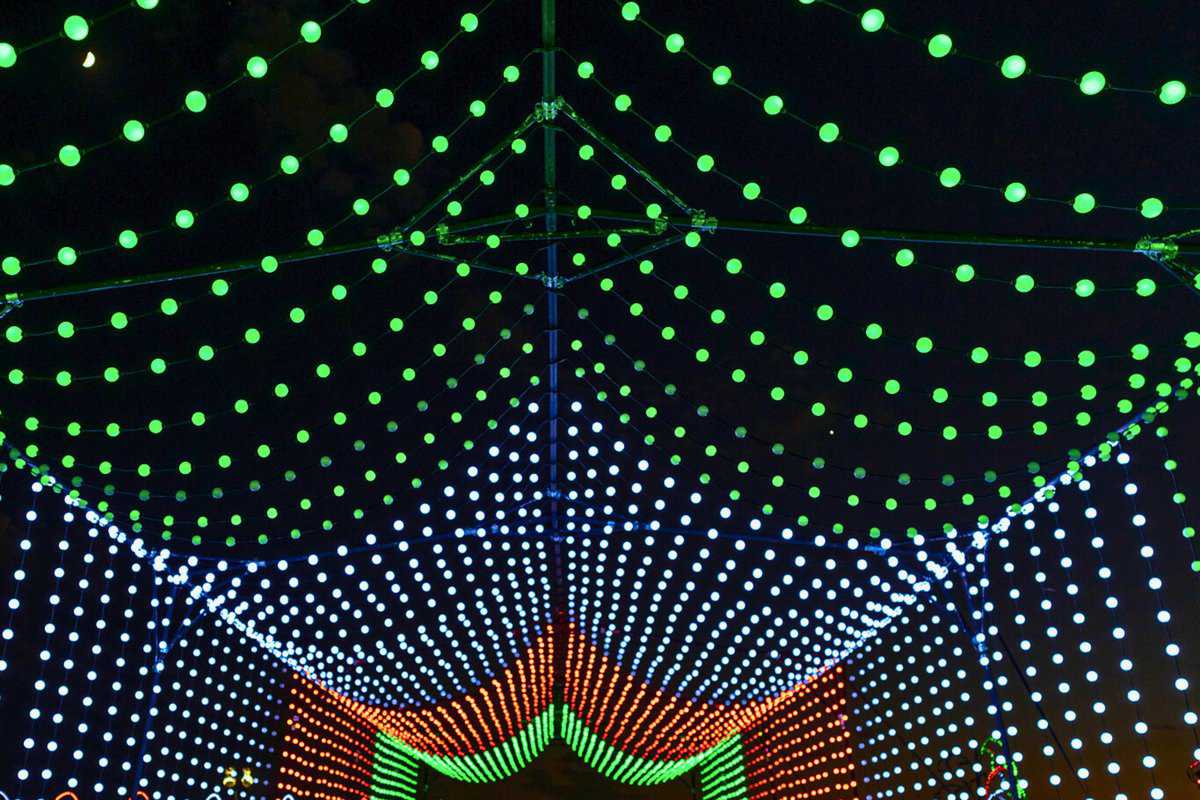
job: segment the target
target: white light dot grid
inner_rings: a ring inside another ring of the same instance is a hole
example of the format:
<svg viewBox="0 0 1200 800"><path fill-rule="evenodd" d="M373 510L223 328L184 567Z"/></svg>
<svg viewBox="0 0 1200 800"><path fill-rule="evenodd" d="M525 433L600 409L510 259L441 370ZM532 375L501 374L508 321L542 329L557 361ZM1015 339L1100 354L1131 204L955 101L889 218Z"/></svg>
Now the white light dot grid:
<svg viewBox="0 0 1200 800"><path fill-rule="evenodd" d="M571 447L560 487L570 523L578 528L567 539L569 610L591 640L634 672L693 697L738 702L772 695L833 663L867 664L873 672L851 672L856 700L848 716L875 714L858 728L866 733L861 781L881 783L880 795L938 788L952 793L979 771L954 761L994 732L986 681L962 668L961 656L932 658L940 652L962 653L962 630L952 614L960 603L965 614L977 610L993 620L987 631L989 641L1007 625L995 621L1006 603L1034 596L1043 619L1057 621L1060 614L1080 626L1083 593L1070 594L1074 564L1080 559L1069 549L1080 541L1064 533L1062 505L1073 493L1088 498L1094 476L1080 482L1081 493L1067 488L1028 506L994 533L991 553L1001 553L1019 529L1037 532L1039 515L1049 514L1056 559L1030 544L1023 568L1010 575L1029 575L1030 589L997 599L983 556L948 539L946 564L958 563L970 578L971 603L953 599L957 584L947 575L935 582L944 608L929 593L919 603L911 591L923 582L909 551L851 553L845 545L792 539L751 517L741 536L701 526L693 518L708 488L685 469L665 470L654 463L660 454L640 443L630 447L616 433L620 425L602 420L614 406L588 406L565 395L562 447ZM436 529L430 524L396 526L386 543L369 533L361 546L280 562L237 562L215 567L222 575L194 583L197 561L149 551L109 525L110 559L120 556L129 563L129 573L149 575L157 596L142 596L141 612L127 611L120 660L139 651L134 634L150 635L162 626L169 638L200 657L201 665L190 670L191 683L156 679L152 667L138 668L138 680L113 692L130 690L139 703L155 697L156 718L165 707L207 728L192 744L211 753L188 768L169 766L183 751L153 742L121 758L108 758L107 739L103 767L128 771L142 761L141 787L157 780L180 786L215 786L220 770L213 752L262 767L271 748L271 717L259 710L272 704L290 669L321 680L337 690L375 704L420 705L459 695L521 655L514 643L532 641L552 616L544 527L539 518L542 494L504 495L519 506L498 512L483 528ZM504 557L493 560L489 575L507 585L492 592L493 617L473 618L470 603L461 603L437 618L441 630L420 629L393 648L372 637L392 608L378 599L389 580L382 553L393 549L431 550L408 560L407 569L424 597L412 598L412 609L450 605L460 585L447 545L456 545L459 564L466 561L471 547L497 547ZM416 502L414 517L440 520L439 506L463 496L484 504L480 486L545 484L529 465L537 463L541 414L536 400L527 400L501 431L512 450L493 445L480 450L461 481L428 487L438 502ZM1049 725L1040 727L999 649L988 653L1014 758L1029 785L1062 785L1068 780L1095 781L1096 767L1076 763L1071 772L1040 775L1030 752L1045 743L1050 727L1078 727L1079 711L1042 702ZM879 695L858 690L865 676L891 668L921 673L922 659L912 660L912 647L892 648L903 660L878 662L889 636L912 636L912 628L932 639L922 646L927 694L912 694L919 681L908 676L893 705L877 713ZM237 648L247 648L275 667L255 670L262 701L252 705L254 716L221 704L234 684L219 674L238 661ZM1119 492L1105 493L1105 502L1127 505L1123 512L1133 527L1142 527L1130 476L1123 474ZM178 596L191 611L207 607L210 624L185 615L173 622L185 635L174 636L164 608ZM289 573L287 588L322 587L311 601L305 596L304 626L285 635L301 616L300 606L272 572ZM1171 621L1160 616L1167 607L1153 570L1144 581L1154 600L1148 611L1161 631ZM80 553L82 563L52 576L59 582L87 572L86 550L72 546L58 552ZM738 595L766 595L789 604L786 619L772 603L758 608ZM815 551L783 572L778 551L785 548ZM1144 754L1138 766L1153 779L1163 752L1156 747ZM391 674L369 674L374 654L391 665L412 661ZM907 767L890 763L885 751L898 746L914 753ZM919 708L934 688L945 694L937 713ZM1046 623L1046 654L1053 666L1078 671L1068 658L1056 662ZM1148 530L1136 540L1139 555L1151 571ZM871 728L879 725L884 720L909 717L885 737ZM951 673L960 683L959 712L947 692ZM1166 646L1173 682L1184 676L1174 666L1181 651ZM1124 774L1130 767L1115 759L1102 764L1108 774ZM1071 603L1045 596L1050 586L1067 589ZM192 643L209 635L206 623L231 640L207 638L203 649ZM1105 514L1089 506L1081 513L1093 525ZM145 720L145 705L135 705L128 719ZM1086 755L1091 750L1065 737L1065 745ZM647 475L662 476L662 488L650 489ZM494 634L500 620L512 633L507 639ZM867 576L860 586L847 577L857 570ZM165 733L155 723L154 737L183 732L181 726ZM1061 571L1059 579L1038 578L1040 571ZM686 583L684 564L702 579ZM1127 474L1126 453L1113 460ZM316 621L345 625L335 633ZM152 644L140 644L142 657L153 654ZM158 695L183 694L184 700L166 701ZM599 718L611 717L615 708L600 708ZM176 579L181 588L182 596L168 591ZM1195 725L1185 702L1184 723ZM501 525L503 513L521 521ZM137 738L125 736L124 745L131 750ZM52 632L70 637L68 629L57 626ZM1147 794L1153 799L1161 786L1151 785ZM1115 469L1113 464L1102 464L1092 472ZM921 750L939 743L938 755ZM183 670L187 662L180 657L173 666ZM836 613L820 604L839 603ZM706 637L694 635L710 624ZM488 470L489 459L502 466ZM341 569L326 569L330 560Z"/></svg>

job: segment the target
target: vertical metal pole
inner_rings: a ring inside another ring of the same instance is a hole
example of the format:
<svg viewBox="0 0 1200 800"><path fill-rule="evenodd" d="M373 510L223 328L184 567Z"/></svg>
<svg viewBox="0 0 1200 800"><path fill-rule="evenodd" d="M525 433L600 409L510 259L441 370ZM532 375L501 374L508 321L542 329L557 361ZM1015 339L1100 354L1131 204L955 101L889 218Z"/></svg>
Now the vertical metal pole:
<svg viewBox="0 0 1200 800"><path fill-rule="evenodd" d="M546 249L546 276L548 372L548 414L549 530L552 547L553 568L551 597L553 657L553 701L559 710L564 700L566 613L566 596L560 523L558 471L559 361L559 293L558 244L550 240ZM542 88L543 111L549 111L556 99L556 0L541 0ZM557 232L557 167L555 122L547 112L543 117L543 168L546 232ZM558 732L561 722L556 719L552 727Z"/></svg>

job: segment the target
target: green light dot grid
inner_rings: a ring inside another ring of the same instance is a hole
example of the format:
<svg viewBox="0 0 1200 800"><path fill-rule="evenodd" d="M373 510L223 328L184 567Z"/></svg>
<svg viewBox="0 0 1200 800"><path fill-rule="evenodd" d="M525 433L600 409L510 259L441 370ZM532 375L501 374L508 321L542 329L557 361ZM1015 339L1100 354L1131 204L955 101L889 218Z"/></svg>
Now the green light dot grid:
<svg viewBox="0 0 1200 800"><path fill-rule="evenodd" d="M77 42L85 40L95 27L106 22L124 12L134 8L145 11L149 11L157 8L159 0L134 0L134 2L123 2L110 8L91 18L86 18L77 14L67 16L59 28L27 44L17 46L7 42L0 42L0 69L8 70L21 61L20 56L27 54L61 39Z"/></svg>
<svg viewBox="0 0 1200 800"><path fill-rule="evenodd" d="M245 188L247 197L255 191L284 176L298 172L307 161L336 142L329 137L301 156L285 155L279 162L280 166L259 181L251 183L241 182L237 183ZM194 220L227 203L239 204L232 191L228 191L217 199L196 211L191 212ZM340 123L348 133L364 119L381 107L377 102L352 116L349 122ZM388 91L393 94L400 91L425 70L419 66ZM122 246L118 240L105 245L98 245L84 249L81 253L88 255L115 250ZM157 228L130 232L141 238L157 235L173 229L180 230L175 224ZM46 256L31 260L21 259L26 266L34 266L61 261L57 256ZM326 235L357 216L353 207L348 213L325 230ZM397 187L391 183L368 200L371 204ZM510 82L501 80L487 97L485 102L489 102ZM444 51L463 33L459 30L445 41L439 51ZM430 157L431 151L425 153L417 162L406 169L413 172ZM469 112L454 129L455 133L462 129L464 122L474 118ZM318 124L326 129L337 120L331 120ZM352 5L358 5L357 0L353 0Z"/></svg>
<svg viewBox="0 0 1200 800"><path fill-rule="evenodd" d="M929 166L918 165L903 159L895 160L879 158L880 166L900 165L937 179L943 169ZM786 103L778 118L787 118L805 126L817 134L825 123L811 120L792 111ZM850 144L855 151L876 156L881 154L881 148L843 135L839 133L838 140ZM1140 201L1137 205L1130 203L1097 203L1095 207L1122 212L1141 212L1144 202ZM1029 194L1028 200L1070 207L1073 203L1071 198ZM732 86L750 99L760 108L767 98L737 82L731 82ZM974 189L1004 195L1003 185L973 181L962 185ZM707 73L711 73L714 67L685 47L680 52ZM950 55L952 45L947 41L935 38L925 41L942 55ZM660 29L648 21L642 13L635 19L636 24L648 30L661 40L664 36ZM1186 208L1197 204L1190 202L1175 203ZM612 0L616 5L620 5L619 0Z"/></svg>
<svg viewBox="0 0 1200 800"><path fill-rule="evenodd" d="M983 65L992 65L1003 78L1013 80L1024 77L1042 79L1057 86L1069 83L1077 85L1084 94L1097 94L1106 87L1111 91L1156 96L1164 105L1174 105L1191 96L1182 81L1169 79L1158 86L1151 88L1116 87L1101 79L1099 88L1090 85L1085 89L1085 77L1095 70L1080 69L1072 75L1044 72L1031 68L1023 55L1011 53L999 56L986 56L966 51L955 45L951 48L937 48L942 57L949 56L968 62ZM817 0L806 5L822 7L858 21L863 29L869 32L883 31L894 36L917 44L924 43L928 50L934 50L933 40L940 34L924 37L895 27L890 20L885 21L885 12L879 9L870 9L860 15L827 0Z"/></svg>
<svg viewBox="0 0 1200 800"><path fill-rule="evenodd" d="M121 135L79 147L81 154L86 155L100 151L120 142L135 143L142 141L150 130L158 128L188 112L197 113L207 107L210 100L226 93L248 79L266 75L266 65L270 65L301 44L308 43L305 37L306 26L317 25L318 30L342 16L347 10L363 6L355 0L351 0L319 22L307 22L299 29L297 38L268 56L256 56L252 59L256 65L262 64L262 75L253 76L248 69L208 90L191 89L187 94L198 91L203 97L203 104L199 99L185 97L185 102L168 112L150 116L151 122L142 122L136 117L124 123ZM27 174L61 162L57 156L13 167L18 174ZM131 123L134 123L135 136L129 136ZM123 10L131 6L128 2L117 8ZM26 52L31 48L23 47L18 52Z"/></svg>
<svg viewBox="0 0 1200 800"><path fill-rule="evenodd" d="M615 344L615 338L608 335L606 339L606 344L613 346L632 364L637 372L650 376L660 387L673 386L673 384L665 384L651 372L646 369L643 362L634 358L619 345ZM989 483L993 483L1000 477L1029 473L1035 489L1046 483L1039 470L1030 471L1017 469L1002 473L997 473L991 470L987 471L983 479ZM924 506L927 510L932 511L938 507L934 502L930 508L930 498L926 498L924 501L914 500L905 505ZM1012 498L1011 488L1004 483L997 488L999 499ZM888 498L884 505L885 510L896 510L900 505L893 498ZM963 506L973 505L978 498L969 494L963 496ZM940 528L944 530L949 526L954 528L954 523L950 521L944 521L930 530ZM710 444L706 446L709 456L717 455L720 449ZM911 477L905 474L899 477L901 485L908 485L911 481ZM590 316L581 315L581 319L585 319L597 332L601 330L591 321ZM1192 378L1183 378L1181 385L1189 388L1193 383ZM616 380L607 372L604 377L616 384ZM1156 406L1163 407L1166 401L1158 400ZM986 524L986 517L981 517L981 524ZM824 463L824 459L814 459L814 464L818 461ZM777 487L783 485L782 483L771 484ZM821 490L817 488L817 496L821 495ZM628 397L628 393L621 392L622 396ZM764 440L754 437L757 441L766 442ZM628 422L628 414L626 416L623 422ZM861 468L855 468L855 473L859 472ZM949 429L943 429L944 436ZM957 432L953 430L952 435L956 436ZM727 427L732 426L726 420ZM710 415L702 414L703 418ZM744 429L738 425L739 430ZM1188 396L1186 392L1182 396ZM803 456L797 456L803 459Z"/></svg>
<svg viewBox="0 0 1200 800"><path fill-rule="evenodd" d="M72 458L73 466L78 467L90 467L98 470L103 474L134 474L139 471L135 468L121 468L113 466L107 461L108 466L101 469L102 465L90 465L77 462ZM511 373L512 366L530 355L533 351L533 344L529 342L521 353L509 366L500 368L501 377L491 384L491 389ZM257 447L258 453L241 459L245 461L250 461L270 457L272 448L268 445L262 444L256 445L250 443L252 447ZM481 363L477 362L470 365L455 378L455 386L459 385L463 377L473 370L479 367ZM490 353L503 341L507 341L510 336L502 335L492 343L485 353ZM205 466L191 468L191 472L202 471L210 471L222 467L218 464L214 467ZM335 419L334 422L326 421L316 426L313 430L339 425ZM460 330L446 341L451 342L464 335L466 331ZM416 366L418 370L432 361L435 357L431 355L423 362ZM436 399L446 392L452 390L450 386L434 394L431 398ZM167 466L150 472L169 472L174 470L174 466ZM198 497L208 496L209 492L198 494L192 494L188 496L189 501ZM529 318L528 312L523 310L522 314L516 319L519 322ZM469 409L482 400L477 399L467 404L463 409ZM481 309L480 315L496 304L489 301L488 305ZM260 490L268 485L265 481L254 479L260 486ZM82 486L91 486L97 489L101 488L83 481ZM361 403L358 408L365 408L369 403ZM461 411L452 412L450 416L461 413ZM165 495L151 495L155 497L168 497ZM246 519L258 519L248 515ZM199 463L203 459L193 459ZM147 516L142 519L152 519ZM504 328L505 333L510 329ZM216 512L205 512L211 514ZM232 461L240 460L236 458Z"/></svg>
<svg viewBox="0 0 1200 800"><path fill-rule="evenodd" d="M760 469L751 464L734 458L723 452L721 448L710 442L701 448L702 443L692 437L678 437L690 442L703 451L705 457L715 457L730 465L736 465L743 474L759 478L775 489L805 490L818 496L851 504L861 503L863 498L846 495L837 495L822 488L817 484L803 484L791 481L769 470ZM652 407L641 402L636 395L620 390L624 389L608 371L596 373L619 389L616 393L641 409L641 416L649 418L655 416L646 412ZM824 459L806 457L785 448L783 453L798 459L819 470L828 466L846 472L853 471L827 464ZM608 394L599 389L587 377L587 369L581 367L576 377L589 385L600 399L615 409ZM903 507L920 507L924 501L915 499L889 504L881 500L870 502L890 511ZM619 420L645 436L645 431L631 421L639 415L621 414ZM644 367L634 366L637 371L651 378L662 388L674 385L665 383ZM743 426L735 426L726 420L714 416L713 421L723 423L727 434L732 430L745 430ZM617 345L616 347L629 362L636 365L642 363ZM754 441L766 445L766 439L747 433ZM895 479L895 476L871 473L874 477ZM652 446L664 451L655 441ZM819 461L823 466L814 467ZM677 460L671 463L683 463Z"/></svg>
<svg viewBox="0 0 1200 800"><path fill-rule="evenodd" d="M914 433L942 436L944 438L956 438L961 435L977 438L988 437L988 429L970 431L962 434L955 428L940 423L932 426L916 426L908 421L901 421L898 425L893 419L882 423L871 422L870 426L884 431L891 430L898 431L902 438ZM1037 419L1029 429L1007 430L1010 435L1026 435L1041 436L1047 432L1047 423ZM749 380L758 389L769 390L769 386L760 383L751 375L743 375L741 381ZM624 297L610 285L606 290L627 305L633 302ZM1122 401L1117 404L1116 417L1127 416L1129 409L1122 407L1129 401ZM836 411L832 413L844 419L856 420L860 416L847 412ZM645 321L656 328L662 327L643 311L640 316ZM734 370L734 382L740 382L737 376L742 370ZM1056 426L1061 426L1066 420L1060 420L1052 423ZM868 427L865 422L855 426L861 428ZM694 349L685 345L690 350Z"/></svg>

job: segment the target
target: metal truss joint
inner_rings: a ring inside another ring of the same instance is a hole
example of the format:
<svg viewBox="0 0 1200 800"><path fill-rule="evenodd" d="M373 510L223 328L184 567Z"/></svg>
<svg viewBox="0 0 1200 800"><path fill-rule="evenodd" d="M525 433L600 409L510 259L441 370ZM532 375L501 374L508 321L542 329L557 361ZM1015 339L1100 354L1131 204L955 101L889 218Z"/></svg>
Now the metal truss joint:
<svg viewBox="0 0 1200 800"><path fill-rule="evenodd" d="M560 110L565 106L565 100L560 96L552 100L541 100L535 103L533 116L535 121L543 124L556 119Z"/></svg>

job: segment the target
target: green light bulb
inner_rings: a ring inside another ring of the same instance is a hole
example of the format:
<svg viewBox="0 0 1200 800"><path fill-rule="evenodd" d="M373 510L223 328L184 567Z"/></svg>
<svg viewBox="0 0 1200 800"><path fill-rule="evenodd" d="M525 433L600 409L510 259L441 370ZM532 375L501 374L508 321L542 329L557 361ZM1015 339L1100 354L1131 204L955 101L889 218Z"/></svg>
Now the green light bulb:
<svg viewBox="0 0 1200 800"><path fill-rule="evenodd" d="M946 188L953 188L960 184L962 177L960 170L953 166L947 167L940 171L939 176L939 180L942 186Z"/></svg>
<svg viewBox="0 0 1200 800"><path fill-rule="evenodd" d="M818 129L818 135L822 142L831 143L837 140L840 134L839 126L835 123L831 122L825 122Z"/></svg>
<svg viewBox="0 0 1200 800"><path fill-rule="evenodd" d="M250 190L246 183L238 182L232 185L230 189L230 196L233 201L240 203L245 201L249 198Z"/></svg>
<svg viewBox="0 0 1200 800"><path fill-rule="evenodd" d="M193 213L187 209L180 209L175 216L175 224L182 229L188 229L194 224L195 218Z"/></svg>
<svg viewBox="0 0 1200 800"><path fill-rule="evenodd" d="M593 64L589 61L581 61L577 66L577 73L580 78L585 79L591 78L593 76L595 69Z"/></svg>
<svg viewBox="0 0 1200 800"><path fill-rule="evenodd" d="M436 69L440 61L438 53L431 50L426 50L421 57L421 63L424 68L428 70Z"/></svg>
<svg viewBox="0 0 1200 800"><path fill-rule="evenodd" d="M1165 208L1163 203L1160 199L1153 197L1149 197L1142 201L1139 209L1142 216L1149 219L1155 218L1162 214Z"/></svg>
<svg viewBox="0 0 1200 800"><path fill-rule="evenodd" d="M70 15L64 22L63 29L66 36L73 41L81 41L86 38L89 32L89 26L86 20L82 16L76 15Z"/></svg>
<svg viewBox="0 0 1200 800"><path fill-rule="evenodd" d="M476 31L479 25L479 19L477 15L470 12L468 12L463 14L460 20L460 26L464 32L470 33Z"/></svg>
<svg viewBox="0 0 1200 800"><path fill-rule="evenodd" d="M777 95L769 95L763 102L764 111L769 115L778 115L783 109L784 104L782 98Z"/></svg>
<svg viewBox="0 0 1200 800"><path fill-rule="evenodd" d="M712 74L712 79L715 84L721 86L727 85L732 79L732 73L729 67L721 65L713 69Z"/></svg>
<svg viewBox="0 0 1200 800"><path fill-rule="evenodd" d="M257 79L264 77L267 74L269 66L267 60L259 56L253 56L247 61L246 70L250 77Z"/></svg>
<svg viewBox="0 0 1200 800"><path fill-rule="evenodd" d="M953 48L953 43L951 37L945 34L938 33L929 39L927 48L930 55L935 58L942 58L950 54Z"/></svg>
<svg viewBox="0 0 1200 800"><path fill-rule="evenodd" d="M1075 196L1072 205L1073 209L1080 214L1086 214L1091 212L1096 206L1096 201L1093 195L1086 192L1082 192Z"/></svg>
<svg viewBox="0 0 1200 800"><path fill-rule="evenodd" d="M121 247L125 249L133 249L138 243L138 235L132 230L127 229L120 232L118 236L118 242Z"/></svg>
<svg viewBox="0 0 1200 800"><path fill-rule="evenodd" d="M860 19L861 26L865 32L877 32L883 28L885 23L885 17L884 12L877 8L873 8L864 12Z"/></svg>
<svg viewBox="0 0 1200 800"><path fill-rule="evenodd" d="M1095 95L1102 91L1106 85L1106 79L1102 72L1094 70L1088 72L1083 75L1079 82L1080 90L1086 95Z"/></svg>
<svg viewBox="0 0 1200 800"><path fill-rule="evenodd" d="M891 167L899 163L900 157L898 149L892 146L886 146L878 152L878 161L884 167Z"/></svg>
<svg viewBox="0 0 1200 800"><path fill-rule="evenodd" d="M60 162L67 167L73 167L79 164L81 160L81 153L77 146L67 144L61 147L58 156Z"/></svg>
<svg viewBox="0 0 1200 800"><path fill-rule="evenodd" d="M1000 69L1004 77L1010 79L1015 79L1022 76L1025 72L1027 68L1026 60L1020 54L1013 54L1008 56L1001 62Z"/></svg>
<svg viewBox="0 0 1200 800"><path fill-rule="evenodd" d="M329 139L335 143L342 143L347 140L349 132L347 126L341 123L336 123L329 128Z"/></svg>
<svg viewBox="0 0 1200 800"><path fill-rule="evenodd" d="M300 35L305 42L310 44L315 43L321 38L322 30L320 24L315 21L310 20L303 23L300 29Z"/></svg>
<svg viewBox="0 0 1200 800"><path fill-rule="evenodd" d="M205 110L207 103L207 99L205 94L198 90L193 90L188 92L185 98L185 107L194 113L199 113Z"/></svg>
<svg viewBox="0 0 1200 800"><path fill-rule="evenodd" d="M1160 101L1167 105L1173 105L1178 103L1184 99L1187 95L1187 90L1185 84L1177 80L1171 80L1164 83L1160 89L1159 96Z"/></svg>
<svg viewBox="0 0 1200 800"><path fill-rule="evenodd" d="M139 142L144 138L145 132L144 125L139 121L135 119L131 119L124 124L122 132L125 138L131 142Z"/></svg>
<svg viewBox="0 0 1200 800"><path fill-rule="evenodd" d="M0 68L9 68L15 65L17 58L17 51L12 45L6 42L0 42Z"/></svg>
<svg viewBox="0 0 1200 800"><path fill-rule="evenodd" d="M1004 192L1005 199L1011 203L1018 203L1027 197L1027 190L1024 184L1020 182L1011 182L1005 187Z"/></svg>
<svg viewBox="0 0 1200 800"><path fill-rule="evenodd" d="M682 51L685 45L684 37L680 34L676 33L671 33L665 37L664 44L667 50L672 53L678 53Z"/></svg>
<svg viewBox="0 0 1200 800"><path fill-rule="evenodd" d="M639 16L640 10L638 3L634 2L627 2L622 5L621 12L623 18L627 21L631 22L636 20Z"/></svg>

